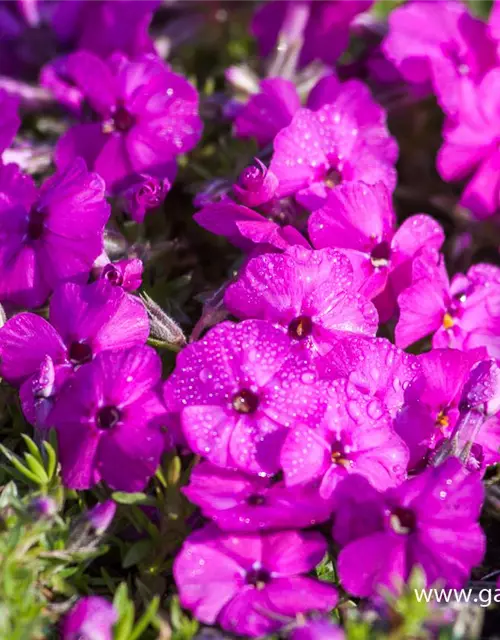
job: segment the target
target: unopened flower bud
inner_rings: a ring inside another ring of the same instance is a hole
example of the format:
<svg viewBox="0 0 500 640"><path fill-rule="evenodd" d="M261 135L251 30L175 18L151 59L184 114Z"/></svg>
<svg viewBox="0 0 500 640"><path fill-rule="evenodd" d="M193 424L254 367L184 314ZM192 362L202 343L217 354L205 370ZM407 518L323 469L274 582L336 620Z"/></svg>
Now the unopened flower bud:
<svg viewBox="0 0 500 640"><path fill-rule="evenodd" d="M144 293L141 296L148 314L150 321L150 331L151 337L160 340L166 344L178 347L183 347L186 343L186 339L182 330L173 319L166 314L160 306L150 298L151 297Z"/></svg>
<svg viewBox="0 0 500 640"><path fill-rule="evenodd" d="M500 367L496 364L495 360L485 360L478 363L472 370L464 387L459 407L463 411L475 410L480 412L486 419L496 414L500 409Z"/></svg>
<svg viewBox="0 0 500 640"><path fill-rule="evenodd" d="M92 526L95 532L100 535L106 531L110 525L116 512L116 504L113 500L108 500L97 505L89 511L85 516Z"/></svg>
<svg viewBox="0 0 500 640"><path fill-rule="evenodd" d="M29 511L34 517L42 519L48 519L52 517L57 513L58 509L55 500L50 497L46 496L35 498L29 503L28 508Z"/></svg>
<svg viewBox="0 0 500 640"><path fill-rule="evenodd" d="M141 286L142 282L143 265L142 261L137 258L122 260L115 262L108 262L102 269L99 277L108 281L114 286L118 286L129 292L137 290Z"/></svg>
<svg viewBox="0 0 500 640"><path fill-rule="evenodd" d="M118 615L114 607L110 602L103 598L98 596L88 596L80 599L73 607L66 616L63 622L62 629L62 640L75 640L79 639L88 640L112 640L113 636L113 625L118 621Z"/></svg>
<svg viewBox="0 0 500 640"><path fill-rule="evenodd" d="M42 398L46 399L51 397L54 393L55 377L55 369L53 361L49 355L45 355L40 365L39 370L33 379L32 384L32 391L35 398Z"/></svg>
<svg viewBox="0 0 500 640"><path fill-rule="evenodd" d="M250 166L243 170L238 179L238 182L233 186L233 190L239 201L244 205L250 207L256 207L268 202L274 197L279 181L275 174L268 170L260 160L256 159L256 164Z"/></svg>
<svg viewBox="0 0 500 640"><path fill-rule="evenodd" d="M133 219L137 222L142 222L147 212L161 205L165 198L171 187L170 181L166 178L162 179L152 176L143 174L139 176L137 181L126 189L123 194L125 212Z"/></svg>

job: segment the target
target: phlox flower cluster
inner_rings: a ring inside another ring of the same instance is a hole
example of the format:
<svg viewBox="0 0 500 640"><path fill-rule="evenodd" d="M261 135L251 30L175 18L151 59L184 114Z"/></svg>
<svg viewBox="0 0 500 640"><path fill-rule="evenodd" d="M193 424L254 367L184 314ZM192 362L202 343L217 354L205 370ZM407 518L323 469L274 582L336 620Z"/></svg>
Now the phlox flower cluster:
<svg viewBox="0 0 500 640"><path fill-rule="evenodd" d="M398 597L417 570L427 586L461 588L484 557L486 541L478 520L484 499L483 479L488 467L500 462L500 268L480 261L461 271L447 269L446 229L426 210L402 217L397 205L399 145L372 84L339 64L351 34L363 26L371 1L269 1L256 8L251 27L261 58L271 58L271 73L253 83L244 99L225 100L234 138L255 140L257 158L233 176L198 190L194 222L240 251L219 289L215 321L197 323L190 339L145 291L170 291L155 286L151 243L145 237L149 215L175 192L178 167L200 170L181 157L199 144L203 129L198 89L166 62L147 31L160 2L117 2L19 2L20 8L0 7L0 22L11 26L0 46L11 48L0 69L17 82L33 79L35 52L15 35L43 27L55 55L38 61L39 83L65 121L58 137L51 142L52 175L39 180L17 163L3 161L15 150L26 102L0 89L0 271L0 378L17 391L22 414L40 442L56 433L62 481L70 491L95 489L154 495L155 475L166 452L179 454L186 481L181 493L195 510L165 566L175 582L181 605L200 622L247 638L282 632L294 640L345 637L329 616L344 598ZM435 164L446 181L465 180L460 202L464 217L481 219L499 213L500 4L496 3L488 23L477 18L458 0L410 1L390 12L386 33L369 52L418 95L434 94L444 114L443 142ZM79 600L64 617L61 637L111 638L118 611L109 602L91 594ZM92 511L93 527L105 530L115 514L115 505L105 502ZM226 70L228 85L242 80L235 67ZM119 229L126 249L113 241Z"/></svg>

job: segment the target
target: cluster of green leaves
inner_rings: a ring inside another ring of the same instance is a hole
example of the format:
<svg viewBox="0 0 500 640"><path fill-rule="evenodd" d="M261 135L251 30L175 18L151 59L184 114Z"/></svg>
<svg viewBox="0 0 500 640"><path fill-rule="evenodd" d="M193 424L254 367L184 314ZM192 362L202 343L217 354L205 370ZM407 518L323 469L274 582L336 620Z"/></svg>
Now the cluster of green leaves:
<svg viewBox="0 0 500 640"><path fill-rule="evenodd" d="M150 495L114 493L112 498L121 505L110 535L95 531L86 516L89 504L109 497L109 491L101 488L95 494L65 490L61 483L57 455L57 445L53 435L39 446L27 436L23 434L24 452L16 454L2 444L0 450L6 460L1 465L5 475L11 478L0 490L0 640L33 640L58 637L57 629L61 619L79 597L94 594L112 599L119 617L113 633L115 640L131 640L163 638L186 640L194 637L198 624L182 612L175 597L161 598L168 591L164 575L170 571L172 555L185 537L186 502L181 499L179 489L185 478L180 459L174 455L166 459L158 472ZM146 514L142 507L149 507L159 514L155 524ZM39 508L41 500L52 506L47 512Z"/></svg>

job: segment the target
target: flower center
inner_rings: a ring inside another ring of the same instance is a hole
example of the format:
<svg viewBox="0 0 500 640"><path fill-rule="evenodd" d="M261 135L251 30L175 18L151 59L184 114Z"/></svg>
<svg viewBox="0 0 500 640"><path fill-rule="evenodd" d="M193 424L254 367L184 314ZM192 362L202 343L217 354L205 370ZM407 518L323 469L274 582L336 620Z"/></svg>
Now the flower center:
<svg viewBox="0 0 500 640"><path fill-rule="evenodd" d="M391 255L391 248L389 243L385 241L379 243L372 249L371 254L371 262L374 267L383 267L388 265Z"/></svg>
<svg viewBox="0 0 500 640"><path fill-rule="evenodd" d="M328 188L333 188L337 186L342 183L342 174L336 169L332 168L328 170L324 179L324 183Z"/></svg>
<svg viewBox="0 0 500 640"><path fill-rule="evenodd" d="M115 111L113 115L113 122L115 130L123 132L127 131L133 127L135 123L135 118L126 108L122 106L118 106Z"/></svg>
<svg viewBox="0 0 500 640"><path fill-rule="evenodd" d="M413 510L403 507L396 507L392 512L390 518L390 525L395 532L399 534L409 534L414 532L416 528L416 516Z"/></svg>
<svg viewBox="0 0 500 640"><path fill-rule="evenodd" d="M271 580L271 575L266 569L261 568L257 569L252 569L246 573L246 583L255 587L258 589L263 589Z"/></svg>
<svg viewBox="0 0 500 640"><path fill-rule="evenodd" d="M352 461L349 460L345 451L343 443L338 440L332 444L331 451L331 459L332 463L340 466L347 467L352 466Z"/></svg>
<svg viewBox="0 0 500 640"><path fill-rule="evenodd" d="M291 321L288 328L288 332L291 337L300 340L304 339L310 335L311 335L313 329L313 325L312 321L310 317L303 315L305 316L300 316Z"/></svg>
<svg viewBox="0 0 500 640"><path fill-rule="evenodd" d="M257 494L252 494L246 499L246 503L250 506L261 506L265 504L266 500L265 496Z"/></svg>
<svg viewBox="0 0 500 640"><path fill-rule="evenodd" d="M249 414L253 413L257 410L259 403L259 399L257 395L251 391L247 389L242 389L233 396L232 401L232 405L233 409L239 413L245 414Z"/></svg>
<svg viewBox="0 0 500 640"><path fill-rule="evenodd" d="M30 213L28 223L27 234L30 240L36 240L40 239L44 232L45 228L46 213L41 209L33 207Z"/></svg>
<svg viewBox="0 0 500 640"><path fill-rule="evenodd" d="M91 361L93 356L91 347L87 343L82 341L83 342L73 342L70 346L68 351L68 355L69 359L73 364L77 365L81 365Z"/></svg>
<svg viewBox="0 0 500 640"><path fill-rule="evenodd" d="M453 327L454 325L454 320L451 314L449 313L445 313L443 317L443 319L442 323L445 330L447 330Z"/></svg>
<svg viewBox="0 0 500 640"><path fill-rule="evenodd" d="M448 414L447 416L445 410L441 410L436 418L436 425L443 430L449 427L450 421Z"/></svg>
<svg viewBox="0 0 500 640"><path fill-rule="evenodd" d="M113 428L120 421L121 417L121 412L116 407L112 406L103 406L98 412L96 418L96 424L100 429L105 430Z"/></svg>

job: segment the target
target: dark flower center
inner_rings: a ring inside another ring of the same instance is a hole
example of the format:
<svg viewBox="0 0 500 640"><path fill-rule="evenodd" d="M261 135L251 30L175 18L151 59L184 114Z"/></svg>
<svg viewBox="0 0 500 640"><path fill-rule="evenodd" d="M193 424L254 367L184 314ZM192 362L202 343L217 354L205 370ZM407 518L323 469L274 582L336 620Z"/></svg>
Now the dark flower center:
<svg viewBox="0 0 500 640"><path fill-rule="evenodd" d="M390 523L392 528L396 533L403 534L408 534L413 533L416 529L417 520L414 511L408 508L402 507L396 507L392 512L390 518Z"/></svg>
<svg viewBox="0 0 500 640"><path fill-rule="evenodd" d="M47 216L43 209L39 209L35 207L33 207L30 213L28 224L27 233L30 240L36 240L40 239L43 234L45 227L45 221Z"/></svg>
<svg viewBox="0 0 500 640"><path fill-rule="evenodd" d="M85 342L73 342L70 346L68 351L68 355L69 359L73 364L77 365L81 365L91 361L93 356L91 347Z"/></svg>
<svg viewBox="0 0 500 640"><path fill-rule="evenodd" d="M246 583L260 589L264 588L271 580L271 575L266 569L260 568L258 569L252 569L246 573Z"/></svg>
<svg viewBox="0 0 500 640"><path fill-rule="evenodd" d="M265 504L266 500L265 496L257 494L251 494L246 500L247 504L250 506L261 506Z"/></svg>
<svg viewBox="0 0 500 640"><path fill-rule="evenodd" d="M107 264L104 268L101 276L115 286L121 286L123 283L123 279L122 275L118 269L111 264Z"/></svg>
<svg viewBox="0 0 500 640"><path fill-rule="evenodd" d="M288 330L290 337L300 340L304 339L310 335L311 335L313 328L313 323L310 317L306 316L299 316L290 322Z"/></svg>
<svg viewBox="0 0 500 640"><path fill-rule="evenodd" d="M328 170L328 171L324 179L324 183L328 188L333 188L337 186L342 183L342 174L336 169L332 168Z"/></svg>
<svg viewBox="0 0 500 640"><path fill-rule="evenodd" d="M115 130L123 132L127 131L134 126L135 122L135 118L126 108L122 106L118 106L113 115L113 122Z"/></svg>
<svg viewBox="0 0 500 640"><path fill-rule="evenodd" d="M105 430L110 429L116 425L120 421L121 417L121 412L116 407L112 406L103 406L98 412L96 418L96 423L99 428Z"/></svg>
<svg viewBox="0 0 500 640"><path fill-rule="evenodd" d="M372 249L371 254L371 261L373 266L378 267L387 266L391 256L391 248L389 243L385 241L379 243Z"/></svg>
<svg viewBox="0 0 500 640"><path fill-rule="evenodd" d="M237 413L248 414L254 413L257 409L259 404L259 399L257 395L251 391L247 389L242 389L232 397L232 406Z"/></svg>
<svg viewBox="0 0 500 640"><path fill-rule="evenodd" d="M333 442L331 449L331 461L335 464L341 466L348 467L352 465L352 462L348 458L346 452L345 452L343 443L339 440Z"/></svg>

